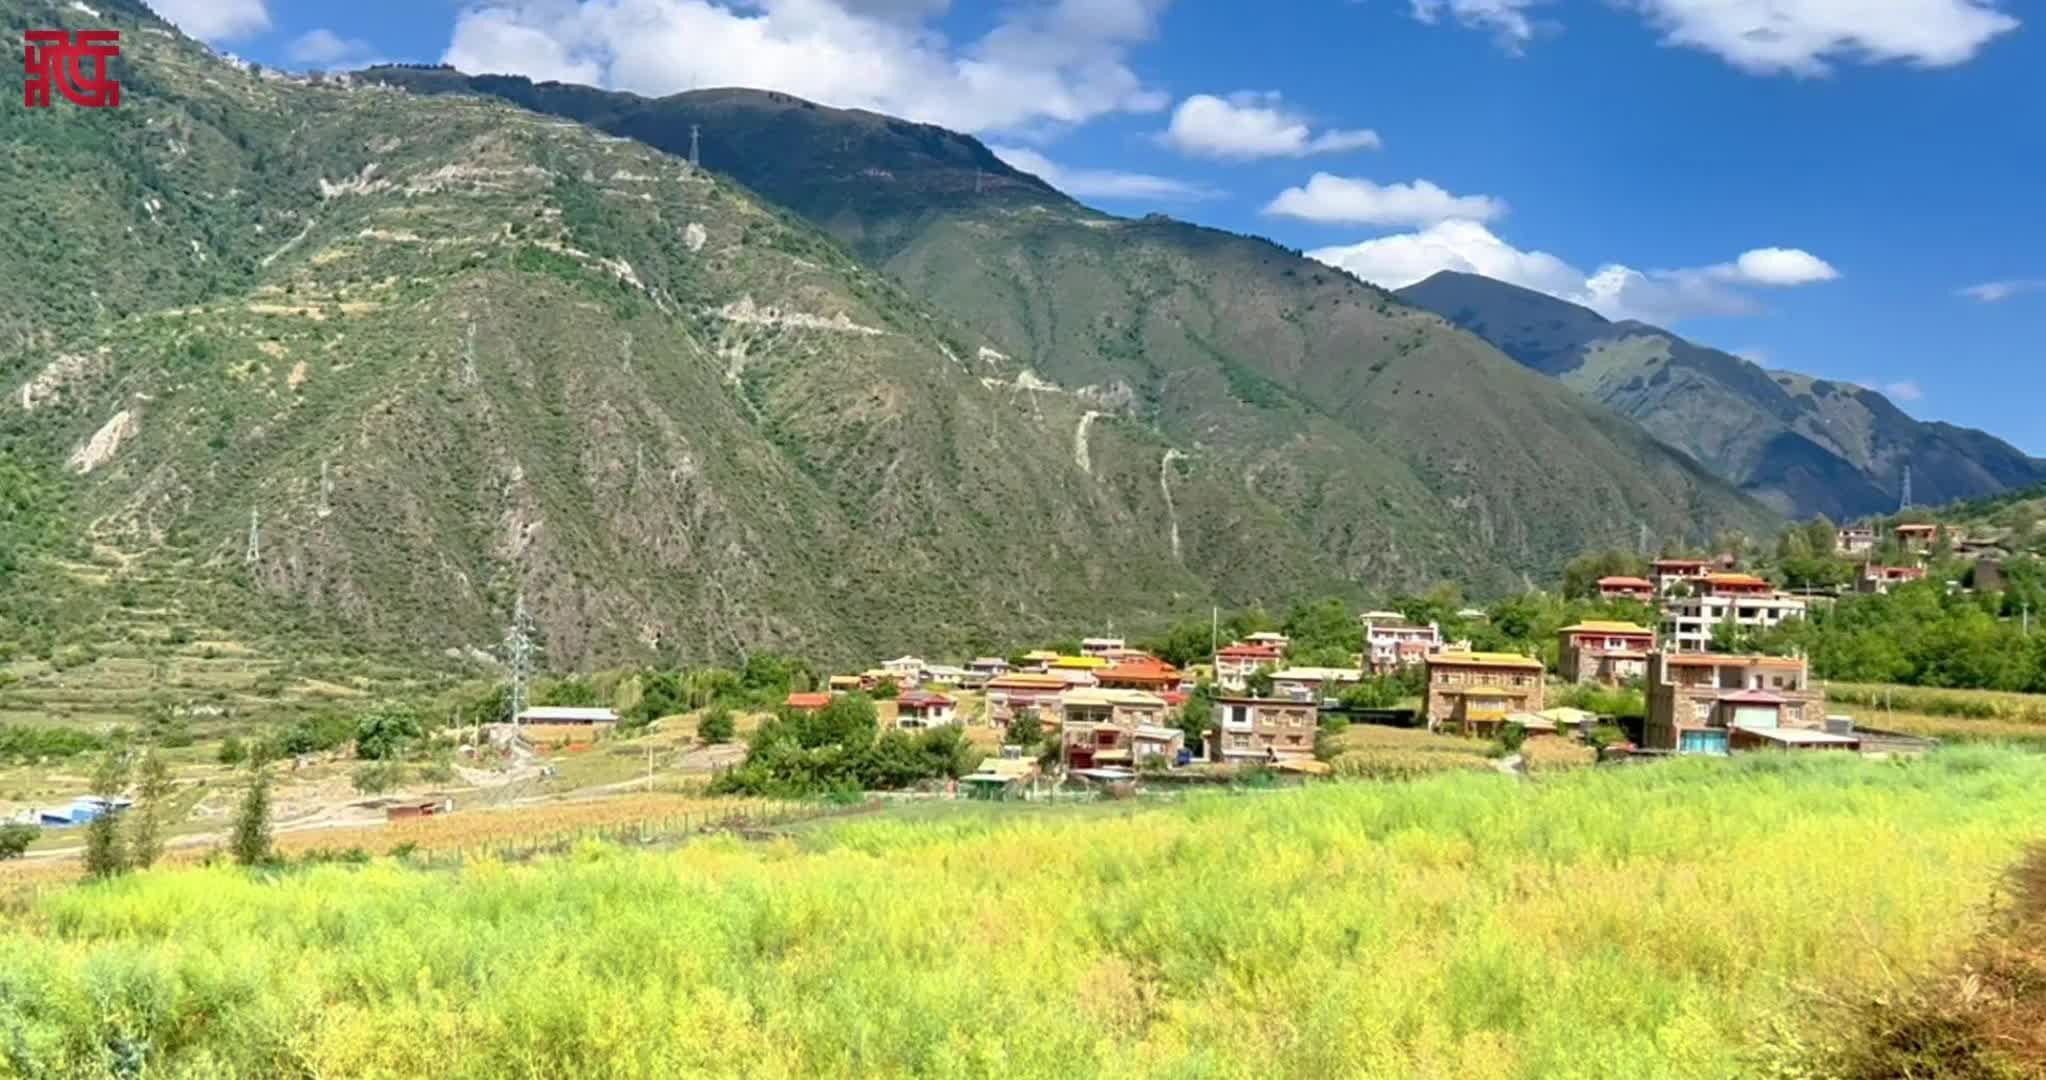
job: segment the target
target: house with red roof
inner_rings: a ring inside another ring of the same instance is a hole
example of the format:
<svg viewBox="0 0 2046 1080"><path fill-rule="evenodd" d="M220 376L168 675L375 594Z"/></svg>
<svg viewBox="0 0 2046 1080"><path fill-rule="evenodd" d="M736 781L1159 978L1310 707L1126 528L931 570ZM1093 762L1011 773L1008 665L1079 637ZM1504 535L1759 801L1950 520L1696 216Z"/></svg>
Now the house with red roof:
<svg viewBox="0 0 2046 1080"><path fill-rule="evenodd" d="M1643 602L1652 602L1657 593L1654 583L1644 578L1618 575L1600 578L1597 583L1598 593L1603 600L1633 600Z"/></svg>
<svg viewBox="0 0 2046 1080"><path fill-rule="evenodd" d="M945 694L918 690L901 693L896 700L897 728L912 730L950 725L956 722L956 701Z"/></svg>

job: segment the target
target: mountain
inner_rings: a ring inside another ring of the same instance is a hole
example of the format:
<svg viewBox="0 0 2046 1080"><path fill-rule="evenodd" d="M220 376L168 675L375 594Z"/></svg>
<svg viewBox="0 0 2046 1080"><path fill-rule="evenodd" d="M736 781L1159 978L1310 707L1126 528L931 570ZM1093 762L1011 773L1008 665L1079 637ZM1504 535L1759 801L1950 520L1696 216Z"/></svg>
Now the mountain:
<svg viewBox="0 0 2046 1080"><path fill-rule="evenodd" d="M1639 322L1611 322L1587 308L1482 276L1444 271L1398 292L1401 298L1482 336L1513 358L1636 420L1666 443L1683 450L1785 514L1802 517L1823 513L1841 521L1894 510L1899 503L1905 467L1911 470L1913 501L1932 505L2046 483L2046 464L1983 432L1910 418L1876 390L1772 370Z"/></svg>
<svg viewBox="0 0 2046 1080"><path fill-rule="evenodd" d="M937 308L992 339L998 352L1063 385L1095 387L1176 447L1238 471L1242 490L1257 492L1351 578L1371 584L1453 578L1486 592L1552 576L1559 562L1586 547L1636 543L1643 525L1657 536L1700 538L1721 528L1768 529L1775 517L1627 421L1524 371L1478 337L1453 330L1386 293L1268 242L1151 216L1136 221L1098 213L1005 163L970 136L857 110L833 109L777 93L724 88L654 99L513 77L465 75L447 68L377 68L360 76L422 93L486 95L597 127L703 163L806 218Z"/></svg>

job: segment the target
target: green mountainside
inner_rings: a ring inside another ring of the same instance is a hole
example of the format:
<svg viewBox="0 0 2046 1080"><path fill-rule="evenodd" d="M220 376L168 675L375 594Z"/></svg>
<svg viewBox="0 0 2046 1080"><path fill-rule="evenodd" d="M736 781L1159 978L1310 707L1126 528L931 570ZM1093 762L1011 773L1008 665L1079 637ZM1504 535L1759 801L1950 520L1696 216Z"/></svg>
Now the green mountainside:
<svg viewBox="0 0 2046 1080"><path fill-rule="evenodd" d="M1625 420L1522 370L1481 340L1453 330L1385 293L1267 242L1153 217L1132 221L1092 211L996 158L975 139L934 127L753 90L708 90L654 99L513 77L464 75L446 68L377 68L361 76L426 93L484 94L581 121L686 157L694 139L703 162L809 219L940 309L993 340L997 352L1062 385L1092 387L1191 457L1238 473L1241 485L1350 577L1370 584L1455 579L1487 592L1550 576L1563 559L1589 546L1634 545L1644 524L1658 537L1702 537L1723 528L1767 529L1774 516Z"/></svg>
<svg viewBox="0 0 2046 1080"><path fill-rule="evenodd" d="M308 632L427 655L493 645L523 592L557 666L664 656L693 660L776 646L830 662L919 648L962 648L1118 620L1139 624L1196 606L1354 589L1354 579L1222 458L1178 449L1106 396L1053 386L989 355L989 340L923 305L807 225L721 178L627 141L481 99L425 98L334 80L318 86L232 65L128 5L102 5L97 21L124 31L121 108L12 110L0 132L8 147L8 230L72 255L47 274L16 264L0 313L11 346L0 363L0 446L20 472L0 493L37 509L39 551L112 553L137 575L186 581L186 596L242 593L250 619L277 606L307 614ZM65 3L0 4L10 32L93 19Z"/></svg>
<svg viewBox="0 0 2046 1080"><path fill-rule="evenodd" d="M1444 272L1400 291L1401 298L1486 338L1508 355L1639 422L1662 440L1692 455L1782 512L1801 517L1824 513L1842 521L1897 508L1905 466L1911 469L1914 500L1941 504L2046 482L2046 464L1981 431L1912 419L1877 391L1788 372L1773 372L1728 353L1698 346L1663 330L1636 322L1613 323L1585 307L1477 275Z"/></svg>

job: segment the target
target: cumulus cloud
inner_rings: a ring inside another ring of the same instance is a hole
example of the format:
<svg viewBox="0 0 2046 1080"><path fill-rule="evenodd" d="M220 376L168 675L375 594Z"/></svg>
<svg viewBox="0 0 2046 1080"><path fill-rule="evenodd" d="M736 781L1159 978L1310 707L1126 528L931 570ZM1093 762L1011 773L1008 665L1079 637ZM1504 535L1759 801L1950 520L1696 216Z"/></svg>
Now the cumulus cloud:
<svg viewBox="0 0 2046 1080"><path fill-rule="evenodd" d="M1967 62L1990 40L2017 28L2019 20L1999 10L1994 0L1889 0L1848 4L1837 0L1627 0L1662 32L1666 44L1698 49L1717 55L1740 69L1759 74L1824 75L1842 60L1866 63L1903 62L1926 67L1945 67Z"/></svg>
<svg viewBox="0 0 2046 1080"><path fill-rule="evenodd" d="M1475 220L1447 220L1415 232L1370 239L1357 244L1310 251L1308 256L1390 289L1402 288L1444 270L1479 274L1585 305L1614 320L1636 320L1665 325L1704 315L1743 315L1759 309L1749 289L1792 286L1836 279L1839 273L1819 258L1795 249L1760 248L1728 262L1703 267L1645 271L1614 263L1588 274L1549 252L1519 250Z"/></svg>
<svg viewBox="0 0 2046 1080"><path fill-rule="evenodd" d="M1996 303L2027 293L2046 292L2046 279L2010 279L1983 283L1960 289L1959 294L1985 304Z"/></svg>
<svg viewBox="0 0 2046 1080"><path fill-rule="evenodd" d="M1185 202L1219 197L1222 193L1208 187L1173 178L1134 172L1064 167L1037 151L1023 147L990 144L989 149L1009 165L1037 176L1064 192L1075 197L1120 201Z"/></svg>
<svg viewBox="0 0 2046 1080"><path fill-rule="evenodd" d="M1923 389L1915 380L1908 379L1883 382L1879 388L1892 399L1903 402L1917 402L1925 396Z"/></svg>
<svg viewBox="0 0 2046 1080"><path fill-rule="evenodd" d="M345 38L326 28L318 28L300 35L286 46L286 57L294 63L319 67L348 66L367 66L373 56L373 48L365 39Z"/></svg>
<svg viewBox="0 0 2046 1080"><path fill-rule="evenodd" d="M1205 93L1188 97L1174 111L1169 127L1159 138L1164 144L1191 156L1240 160L1283 157L1303 157L1316 154L1378 148L1381 144L1378 134L1367 129L1326 129L1316 134L1306 117L1286 108L1278 92L1238 92L1225 98Z"/></svg>
<svg viewBox="0 0 2046 1080"><path fill-rule="evenodd" d="M1381 185L1367 179L1344 177L1318 172L1304 185L1284 190L1263 209L1264 214L1326 224L1365 224L1389 226L1426 226L1451 220L1490 221L1507 213L1505 201L1486 195L1458 196L1427 180Z"/></svg>
<svg viewBox="0 0 2046 1080"><path fill-rule="evenodd" d="M265 0L152 0L151 6L159 16L193 37L211 43L230 41L249 37L268 29L271 23Z"/></svg>
<svg viewBox="0 0 2046 1080"><path fill-rule="evenodd" d="M1153 36L1167 0L1025 0L1005 8L997 24L976 41L952 43L930 21L947 6L936 0L480 0L460 13L444 61L466 71L511 73L660 95L697 87L742 86L774 89L836 106L865 108L969 131L1025 131L1077 124L1105 114L1155 112L1169 104L1168 96L1146 85L1126 62L1129 49Z"/></svg>
<svg viewBox="0 0 2046 1080"><path fill-rule="evenodd" d="M1661 33L1664 44L1706 51L1745 71L1760 74L1824 75L1840 62L1902 62L1927 67L1953 66L1970 60L1988 42L2019 27L2019 21L1999 8L1997 0L1613 0L1618 6L1638 13ZM1446 15L1464 26L1489 31L1514 52L1536 36L1537 27L1528 14L1543 0L1411 0L1412 14L1423 22L1437 23Z"/></svg>

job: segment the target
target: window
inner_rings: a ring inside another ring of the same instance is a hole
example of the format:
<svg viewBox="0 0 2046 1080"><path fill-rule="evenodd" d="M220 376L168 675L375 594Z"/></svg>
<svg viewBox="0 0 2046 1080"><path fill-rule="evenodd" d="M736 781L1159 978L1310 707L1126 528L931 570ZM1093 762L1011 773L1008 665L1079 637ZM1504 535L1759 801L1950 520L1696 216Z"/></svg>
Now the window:
<svg viewBox="0 0 2046 1080"><path fill-rule="evenodd" d="M1237 734L1232 737L1232 746L1237 749L1248 749L1250 746L1250 737L1246 734Z"/></svg>

